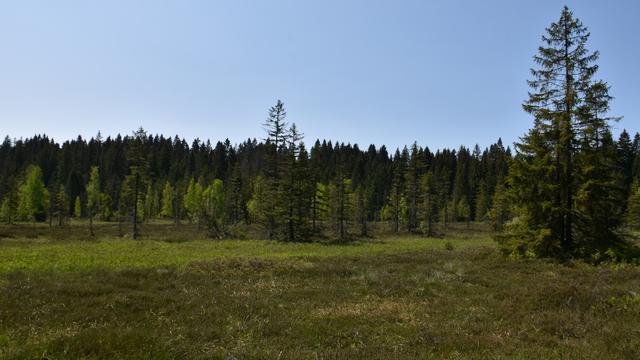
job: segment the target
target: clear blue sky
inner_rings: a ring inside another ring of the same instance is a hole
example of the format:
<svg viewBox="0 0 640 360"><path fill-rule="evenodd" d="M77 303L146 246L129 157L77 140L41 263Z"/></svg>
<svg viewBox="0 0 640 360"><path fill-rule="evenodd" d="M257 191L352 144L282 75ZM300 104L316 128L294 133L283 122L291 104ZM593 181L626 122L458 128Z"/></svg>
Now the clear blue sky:
<svg viewBox="0 0 640 360"><path fill-rule="evenodd" d="M229 138L234 142L263 135L261 125L268 109L279 98L285 102L290 120L297 123L309 141L322 138L361 144L386 144L392 148L417 141L432 148L480 145L484 147L500 137L510 144L532 124L520 107L527 94L526 78L544 28L557 19L565 2L554 1L348 0L310 1L293 0L165 1L158 0L58 1L7 0L0 2L0 136L25 137L44 132L59 141L82 135L129 133L140 125L154 133L215 140ZM640 131L640 44L640 2L633 0L619 1L566 1L569 7L593 32L589 48L601 50L601 77L612 85L613 114L626 117L614 127Z"/></svg>

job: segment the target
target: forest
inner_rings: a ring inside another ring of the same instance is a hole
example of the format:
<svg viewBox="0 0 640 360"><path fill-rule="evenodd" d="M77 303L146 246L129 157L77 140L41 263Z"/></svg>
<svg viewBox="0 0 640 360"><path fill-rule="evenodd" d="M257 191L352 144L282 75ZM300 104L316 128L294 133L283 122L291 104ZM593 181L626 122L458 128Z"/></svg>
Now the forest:
<svg viewBox="0 0 640 360"><path fill-rule="evenodd" d="M328 239L346 240L372 236L375 229L393 233L416 233L429 237L445 235L448 222L481 222L489 224L506 253L523 255L597 257L624 249L629 231L640 226L640 134L623 130L615 140L610 127L618 118L609 115L610 85L595 78L599 53L587 50L588 30L566 7L559 21L548 28L531 71L529 99L522 106L534 119L534 126L512 149L500 140L487 148L430 149L417 143L393 150L373 145L361 149L357 144L317 140L309 147L280 100L264 114L264 139L249 139L239 144L194 140L191 144L177 136L173 138L150 134L142 127L128 135L103 138L100 133L89 139L78 138L59 143L42 134L22 140L6 137L0 148L0 220L10 224L14 222L47 222L52 226L65 226L71 217L89 219L89 234L94 236L93 221L118 222L121 235L141 236L137 224L163 219L178 224L188 221L213 238L252 237L294 242Z"/></svg>
<svg viewBox="0 0 640 360"><path fill-rule="evenodd" d="M27 221L48 221L57 226L64 226L71 217L132 223L134 211L139 222L164 218L176 222L199 223L215 237L229 237L231 229L242 225L261 224L263 237L291 241L308 241L322 235L343 238L351 236L368 236L367 223L384 222L389 231L419 233L432 236L446 228L446 222L465 221L487 222L498 232L513 216L513 210L506 200L510 163L514 161L511 149L500 140L486 149L463 147L433 151L415 144L391 153L383 146L362 150L356 145L317 140L308 151L294 125L289 128L284 120L285 106L280 102L269 111L267 126L268 140L251 139L235 146L228 141L212 143L196 140L190 145L183 139L149 135L141 128L131 135L103 138L99 135L88 140L79 138L59 144L44 136L15 140L6 138L0 147L1 193L2 203L0 217L4 222ZM618 214L628 214L629 225L637 227L638 179L640 172L640 133L632 137L625 129L616 142L608 138L614 150L611 154L619 175L620 198Z"/></svg>

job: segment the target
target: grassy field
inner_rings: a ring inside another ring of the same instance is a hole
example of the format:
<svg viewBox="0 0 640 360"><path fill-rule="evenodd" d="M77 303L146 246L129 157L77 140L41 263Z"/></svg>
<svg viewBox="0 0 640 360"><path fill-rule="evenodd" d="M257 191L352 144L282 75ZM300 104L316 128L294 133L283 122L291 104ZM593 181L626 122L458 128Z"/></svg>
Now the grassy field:
<svg viewBox="0 0 640 360"><path fill-rule="evenodd" d="M605 265L596 267L580 263L560 264L539 260L511 260L501 257L486 234L457 234L444 240L413 237L376 239L349 244L290 244L251 240L221 241L147 238L138 242L128 239L105 237L94 240L63 240L40 235L27 238L10 235L12 229L0 229L6 236L0 239L0 359L142 358L163 359L187 358L345 359L441 358L539 358L636 359L640 357L640 268L627 265Z"/></svg>

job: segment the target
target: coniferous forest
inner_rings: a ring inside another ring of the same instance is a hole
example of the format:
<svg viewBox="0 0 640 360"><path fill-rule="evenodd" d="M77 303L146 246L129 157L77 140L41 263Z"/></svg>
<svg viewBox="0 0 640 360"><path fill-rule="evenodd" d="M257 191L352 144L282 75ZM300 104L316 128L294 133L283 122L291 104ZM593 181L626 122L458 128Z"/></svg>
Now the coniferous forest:
<svg viewBox="0 0 640 360"><path fill-rule="evenodd" d="M371 236L377 231L412 233L435 237L446 233L448 222L488 223L507 254L587 257L625 247L625 231L640 224L640 134L623 130L616 140L610 129L617 118L609 114L610 85L597 77L599 52L588 50L588 29L565 7L560 19L546 30L529 79L530 93L522 108L533 116L533 128L516 143L513 150L499 139L487 148L461 146L456 149L435 149L416 143L397 149L322 140L309 141L295 125L295 115L289 116L282 100L265 112L266 121L255 123L264 127L264 137L233 144L228 140L213 142L196 139L190 144L182 138L155 135L141 128L129 134L105 138L99 133L90 139L78 138L59 143L43 134L24 139L5 138L0 148L0 219L5 222L48 222L52 226L64 226L72 218L88 218L90 235L94 235L93 221L117 222L136 239L140 234L136 224L162 219L193 224L213 238L237 237L247 233L267 239L298 242L329 238L343 240Z"/></svg>

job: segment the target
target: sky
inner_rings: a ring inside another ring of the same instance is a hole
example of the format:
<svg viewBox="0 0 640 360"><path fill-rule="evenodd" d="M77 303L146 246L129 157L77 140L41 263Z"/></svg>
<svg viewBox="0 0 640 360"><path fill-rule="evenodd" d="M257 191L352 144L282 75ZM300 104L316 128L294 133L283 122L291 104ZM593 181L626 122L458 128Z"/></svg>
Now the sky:
<svg viewBox="0 0 640 360"><path fill-rule="evenodd" d="M612 85L612 114L625 116L614 128L615 134L626 128L632 132L640 131L640 72L637 60L640 55L640 2L635 0L613 1L407 0L262 0L174 0L44 1L0 0L0 135L15 138L46 134L59 142L81 136L128 134L141 126L154 134L202 139L239 141L265 137L262 126L269 108L280 98L288 110L288 121L296 123L311 144L316 138L360 144L361 148L373 144L394 148L415 142L431 149L475 145L488 146L500 137L509 145L530 128L533 120L520 108L527 95L527 78L544 29L558 18L565 3L592 33L588 48L601 51L599 77Z"/></svg>

